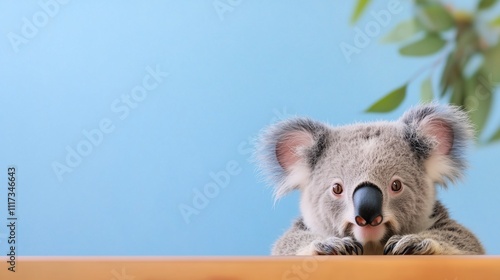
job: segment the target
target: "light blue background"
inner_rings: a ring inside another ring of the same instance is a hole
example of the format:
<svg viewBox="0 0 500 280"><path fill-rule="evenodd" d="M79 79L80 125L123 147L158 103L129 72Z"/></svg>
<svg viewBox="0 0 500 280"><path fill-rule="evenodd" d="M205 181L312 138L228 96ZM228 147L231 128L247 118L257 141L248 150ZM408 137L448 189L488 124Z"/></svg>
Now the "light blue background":
<svg viewBox="0 0 500 280"><path fill-rule="evenodd" d="M412 12L409 4L403 4L403 12L397 15L348 63L338 46L343 42L353 44L354 29L348 24L353 5L350 1L243 1L219 18L211 0L201 1L74 1L59 6L59 11L15 52L9 40L8 33L22 34L23 17L30 19L43 8L34 1L0 1L0 89L2 100L0 114L0 181L7 182L6 167L14 164L18 169L18 255L267 255L271 245L298 214L298 194L290 195L273 206L272 190L261 183L250 160L250 141L264 127L282 117L301 115L336 124L396 118L408 107L418 102L420 83L428 74L421 75L410 86L407 100L396 112L386 115L364 114L363 110L384 94L407 81L417 70L430 64L442 54L424 59L403 58L398 55L396 46L385 46L378 43L381 37ZM471 167L464 182L439 194L453 217L472 229L484 243L489 254L500 254L499 179L500 149L497 145L470 150ZM66 147L76 148L85 138L81 131L97 129L101 120L108 118L115 128L60 182L51 167L54 162L65 163ZM170 73L123 121L110 106L142 82L149 66ZM186 223L179 209L181 205L191 205L196 192L214 180L209 174L223 172L228 164L236 164L239 173L229 177L230 182ZM0 194L0 254L6 255L6 183L2 183ZM362 29L373 19L369 12L385 9L387 1L376 1L357 25ZM500 104L496 104L497 109L488 128L489 133L499 124Z"/></svg>

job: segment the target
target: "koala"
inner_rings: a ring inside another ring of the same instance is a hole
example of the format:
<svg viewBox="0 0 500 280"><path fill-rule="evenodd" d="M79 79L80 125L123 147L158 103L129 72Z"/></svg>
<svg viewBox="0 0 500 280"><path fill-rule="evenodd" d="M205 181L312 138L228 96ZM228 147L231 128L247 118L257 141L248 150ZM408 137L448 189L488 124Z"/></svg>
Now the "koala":
<svg viewBox="0 0 500 280"><path fill-rule="evenodd" d="M447 210L436 198L436 186L444 187L462 178L466 167L465 150L473 138L473 128L466 114L457 107L434 104L412 107L398 121L384 121L335 127L306 118L294 118L272 125L261 134L257 143L256 156L261 172L274 187L275 199L279 198L293 190L301 190L300 207L301 215L292 226L273 246L272 255L441 255L485 254L484 249L479 240L470 231L450 217Z"/></svg>

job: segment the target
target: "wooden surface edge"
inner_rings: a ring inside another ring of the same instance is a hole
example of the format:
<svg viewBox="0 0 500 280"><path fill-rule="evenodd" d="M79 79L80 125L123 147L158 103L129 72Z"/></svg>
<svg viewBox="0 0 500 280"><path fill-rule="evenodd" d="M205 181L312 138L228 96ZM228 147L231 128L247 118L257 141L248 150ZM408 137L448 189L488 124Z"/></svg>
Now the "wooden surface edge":
<svg viewBox="0 0 500 280"><path fill-rule="evenodd" d="M16 259L15 272L8 270L9 265L7 257L0 258L0 279L77 279L137 280L142 279L222 279L226 280L233 279L365 279L375 280L380 279L422 279L426 280L437 279L445 280L482 279L491 279L500 280L500 257L491 256L353 256L281 257L26 257L21 256Z"/></svg>

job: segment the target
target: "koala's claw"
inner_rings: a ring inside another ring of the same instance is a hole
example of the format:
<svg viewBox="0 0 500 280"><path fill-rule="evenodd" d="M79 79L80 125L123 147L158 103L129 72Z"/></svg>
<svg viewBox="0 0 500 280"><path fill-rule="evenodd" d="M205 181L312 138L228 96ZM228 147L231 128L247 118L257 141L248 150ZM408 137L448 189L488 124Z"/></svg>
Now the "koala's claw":
<svg viewBox="0 0 500 280"><path fill-rule="evenodd" d="M438 242L432 239L428 238L424 238L416 234L411 234L402 236L397 235L390 238L385 246L384 251L384 255L432 255L437 254L441 251L440 246Z"/></svg>
<svg viewBox="0 0 500 280"><path fill-rule="evenodd" d="M393 248L395 247L396 243L391 243L393 244L386 244L384 250L383 254L386 255L388 255L391 251L392 253Z"/></svg>
<svg viewBox="0 0 500 280"><path fill-rule="evenodd" d="M318 255L363 255L364 252L362 244L356 241L349 237L343 238L339 238L334 237L321 241L315 242L314 245L315 250Z"/></svg>
<svg viewBox="0 0 500 280"><path fill-rule="evenodd" d="M345 248L347 252L347 255L355 255L353 254L359 255L360 250L362 253L363 251L362 245L359 242L355 241L353 241L353 244L345 243Z"/></svg>

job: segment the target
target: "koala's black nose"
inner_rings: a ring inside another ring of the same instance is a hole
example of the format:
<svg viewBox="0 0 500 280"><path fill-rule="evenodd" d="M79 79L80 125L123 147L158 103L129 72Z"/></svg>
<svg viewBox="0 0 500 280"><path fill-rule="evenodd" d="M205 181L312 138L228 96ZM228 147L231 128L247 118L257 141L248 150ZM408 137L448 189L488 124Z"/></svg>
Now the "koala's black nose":
<svg viewBox="0 0 500 280"><path fill-rule="evenodd" d="M383 222L382 209L383 195L379 188L374 185L369 183L365 183L358 186L353 195L353 199L355 214L355 220L358 226L362 227L367 225L376 226Z"/></svg>

